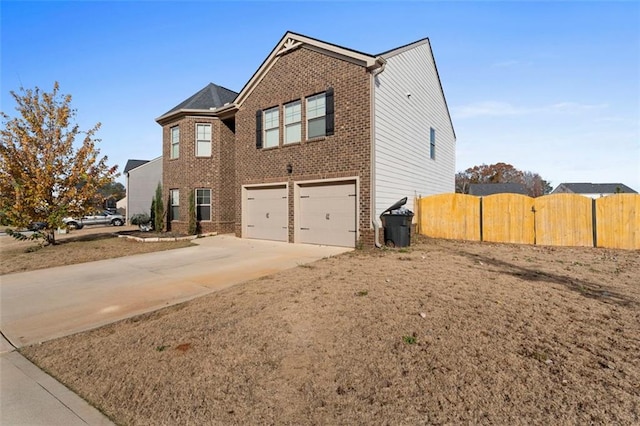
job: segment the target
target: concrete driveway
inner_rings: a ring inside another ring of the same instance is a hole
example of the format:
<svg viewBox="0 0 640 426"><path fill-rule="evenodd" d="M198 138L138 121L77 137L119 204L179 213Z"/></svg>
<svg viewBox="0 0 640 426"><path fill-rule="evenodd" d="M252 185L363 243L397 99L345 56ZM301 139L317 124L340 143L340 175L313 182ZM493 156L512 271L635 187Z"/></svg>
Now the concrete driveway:
<svg viewBox="0 0 640 426"><path fill-rule="evenodd" d="M131 256L88 263L0 276L0 329L13 346L19 347L68 335L94 328L119 320L188 300L246 281L352 250L347 248L284 243L268 241L241 239L228 235L196 239L197 246L188 248Z"/></svg>

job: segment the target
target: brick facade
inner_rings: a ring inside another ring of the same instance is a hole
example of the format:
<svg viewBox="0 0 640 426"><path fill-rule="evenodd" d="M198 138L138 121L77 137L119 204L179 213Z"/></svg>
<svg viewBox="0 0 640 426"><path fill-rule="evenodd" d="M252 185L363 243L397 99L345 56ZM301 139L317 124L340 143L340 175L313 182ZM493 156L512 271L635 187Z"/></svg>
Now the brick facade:
<svg viewBox="0 0 640 426"><path fill-rule="evenodd" d="M235 186L235 232L240 237L242 232L242 211L241 186L251 184L289 182L289 241L294 242L294 182L312 180L359 177L358 207L359 213L359 239L364 244L373 244L373 233L371 229L370 195L371 187L371 164L370 75L364 67L303 47L291 51L279 57L268 72L244 101L235 116L236 134L235 164L237 180ZM326 91L331 86L334 90L335 114L335 129L333 135L306 141L305 98ZM276 148L256 149L256 111L269 108L280 106L280 146ZM283 146L283 104L302 99L302 142ZM293 167L291 175L286 171L289 164Z"/></svg>
<svg viewBox="0 0 640 426"><path fill-rule="evenodd" d="M209 117L183 116L163 126L163 198L165 202L165 213L169 213L169 190L179 189L180 218L167 222L167 228L174 232L188 233L189 194L197 188L211 189L211 221L200 221L200 228L202 233L214 232L225 233L233 232L235 217L233 213L235 192L230 189L234 187L235 176L229 165L234 163L233 145L234 141L233 124ZM211 124L212 144L210 157L196 157L196 124ZM180 126L179 158L170 159L171 141L171 128Z"/></svg>

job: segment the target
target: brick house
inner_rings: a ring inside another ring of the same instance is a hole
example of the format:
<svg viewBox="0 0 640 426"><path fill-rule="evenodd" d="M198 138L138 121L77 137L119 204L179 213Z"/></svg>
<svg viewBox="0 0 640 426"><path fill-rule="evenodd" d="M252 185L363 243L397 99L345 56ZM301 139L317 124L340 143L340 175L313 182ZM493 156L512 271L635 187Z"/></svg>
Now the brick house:
<svg viewBox="0 0 640 426"><path fill-rule="evenodd" d="M224 233L235 232L235 210L234 135L234 117L222 118L214 111L235 99L237 93L211 83L198 92L155 120L163 126L162 171L163 199L168 200L165 209L168 215L167 228L177 232L187 232L190 194L193 190L201 232L217 232Z"/></svg>
<svg viewBox="0 0 640 426"><path fill-rule="evenodd" d="M195 95L157 120L163 127L164 187L173 212L172 229L183 230L186 225L186 198L189 191L211 189L211 220L201 222L202 229L220 232L234 231L240 237L331 245L354 246L359 242L368 245L378 241L379 215L400 198L409 197L408 208L413 209L413 197L453 191L455 170L455 135L428 38L378 55L370 55L297 34L288 31L236 97L224 89L229 98L210 96L205 103L193 103ZM203 159L196 156L198 126L203 123L212 124L212 156ZM180 146L179 158L171 158L177 136Z"/></svg>

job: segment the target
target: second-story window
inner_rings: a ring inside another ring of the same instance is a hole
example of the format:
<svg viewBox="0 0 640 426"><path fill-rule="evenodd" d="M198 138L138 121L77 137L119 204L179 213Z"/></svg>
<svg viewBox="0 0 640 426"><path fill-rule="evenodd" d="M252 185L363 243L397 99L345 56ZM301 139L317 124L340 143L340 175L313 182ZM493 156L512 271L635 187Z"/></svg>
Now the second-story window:
<svg viewBox="0 0 640 426"><path fill-rule="evenodd" d="M196 124L196 157L211 157L211 124Z"/></svg>
<svg viewBox="0 0 640 426"><path fill-rule="evenodd" d="M170 159L171 158L178 158L179 156L179 139L180 137L179 132L179 128L180 127L176 126L170 129L171 137Z"/></svg>
<svg viewBox="0 0 640 426"><path fill-rule="evenodd" d="M326 97L325 93L321 93L307 98L306 103L307 133L307 139L310 139L326 135L326 123L325 119L326 113Z"/></svg>
<svg viewBox="0 0 640 426"><path fill-rule="evenodd" d="M264 111L264 148L275 147L279 145L279 107L275 107Z"/></svg>
<svg viewBox="0 0 640 426"><path fill-rule="evenodd" d="M285 122L284 139L284 143L293 143L301 141L301 101L298 100L285 105L284 108Z"/></svg>

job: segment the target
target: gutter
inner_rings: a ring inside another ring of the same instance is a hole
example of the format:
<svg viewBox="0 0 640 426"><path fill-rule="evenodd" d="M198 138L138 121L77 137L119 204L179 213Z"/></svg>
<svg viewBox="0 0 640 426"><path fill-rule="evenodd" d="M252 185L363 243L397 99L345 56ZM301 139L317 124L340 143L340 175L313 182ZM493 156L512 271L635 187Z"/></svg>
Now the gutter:
<svg viewBox="0 0 640 426"><path fill-rule="evenodd" d="M376 216L375 207L375 166L376 162L375 157L375 135L376 137L375 128L375 78L385 70L387 61L382 56L378 56L375 60L376 67L370 70L371 75L370 82L370 101L371 127L370 131L371 135L371 162L370 167L371 183L370 188L372 188L370 195L371 204L370 209L372 217L372 223L374 230L374 243L376 248L382 248L382 245L379 240L381 226Z"/></svg>
<svg viewBox="0 0 640 426"><path fill-rule="evenodd" d="M225 118L229 115L233 115L237 109L237 105L234 103L229 103L217 108L201 109L179 109L163 115L155 119L158 124L163 125L171 121L177 117L185 115L194 115L218 118Z"/></svg>

